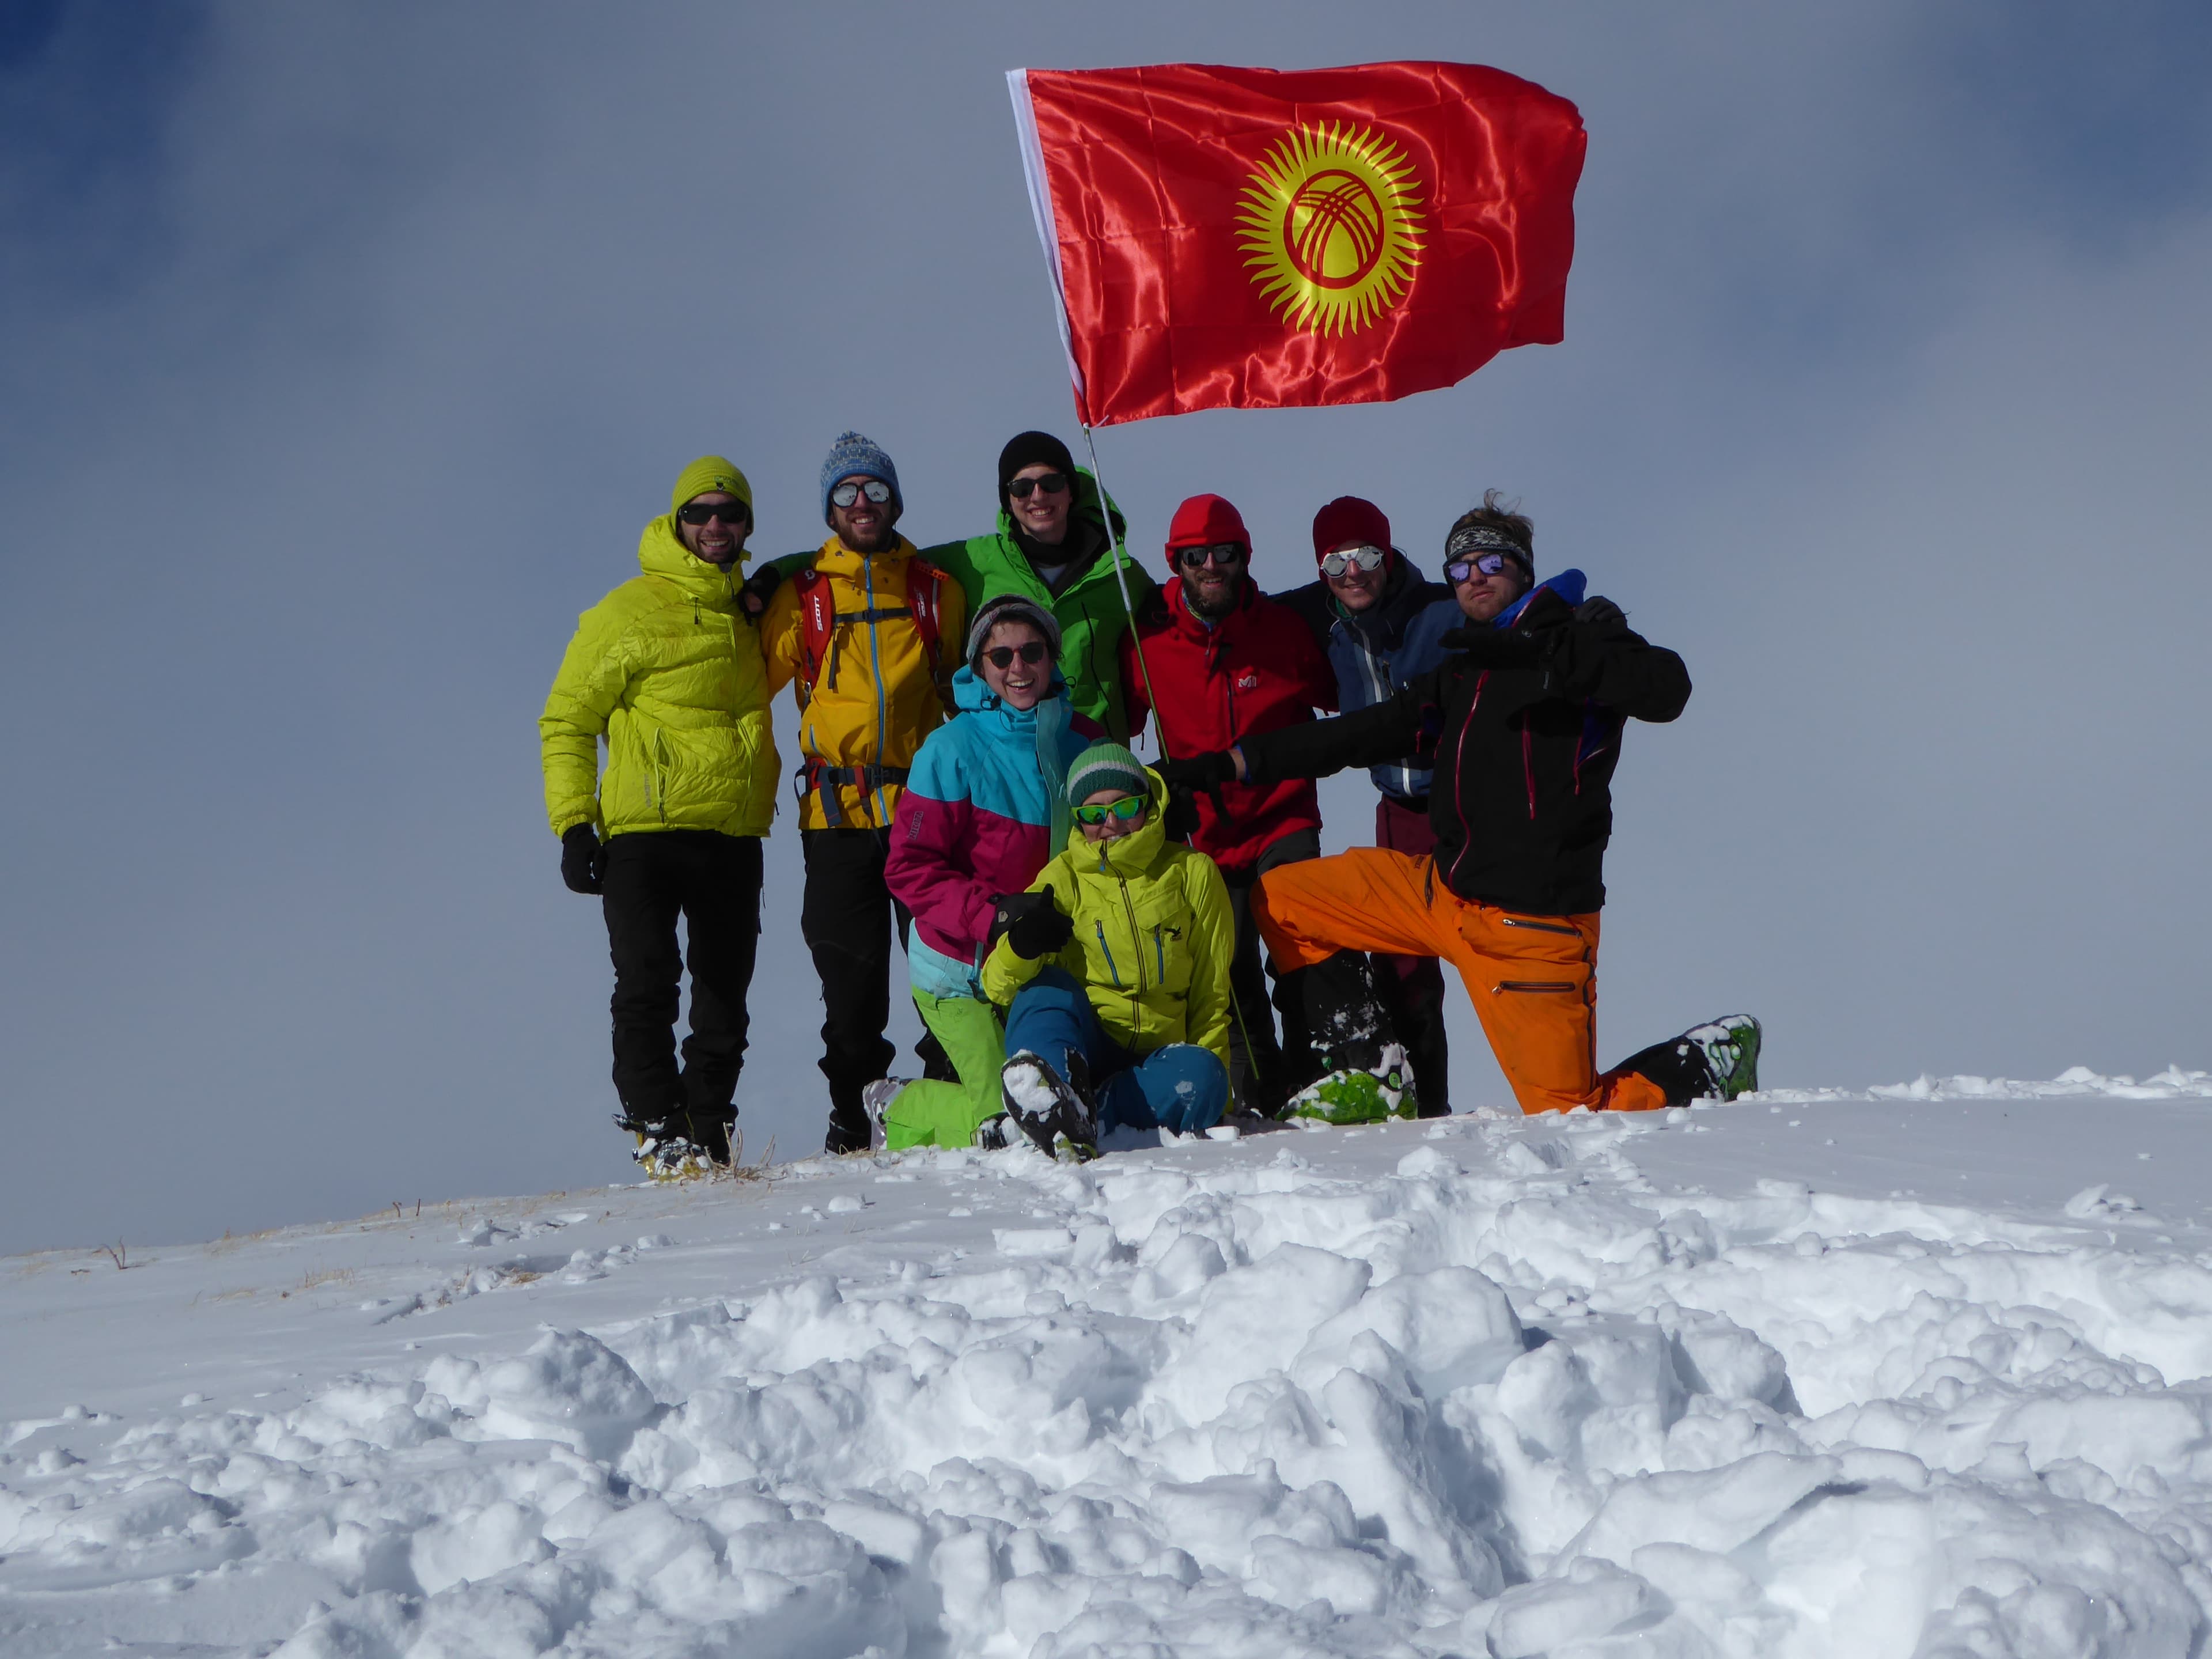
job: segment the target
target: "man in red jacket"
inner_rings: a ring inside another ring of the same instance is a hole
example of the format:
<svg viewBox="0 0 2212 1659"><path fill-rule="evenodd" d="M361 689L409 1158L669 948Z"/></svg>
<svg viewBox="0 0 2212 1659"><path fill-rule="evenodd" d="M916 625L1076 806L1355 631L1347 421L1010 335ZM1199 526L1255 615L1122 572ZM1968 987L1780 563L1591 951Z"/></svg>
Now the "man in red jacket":
<svg viewBox="0 0 2212 1659"><path fill-rule="evenodd" d="M1157 709L1164 754L1182 757L1224 749L1242 738L1313 720L1315 708L1336 709L1335 674L1301 617L1263 595L1249 575L1251 538L1237 508L1217 495L1185 500L1173 518L1165 550L1174 575L1121 644L1122 680L1133 733ZM1236 919L1231 1040L1232 1086L1244 1108L1273 1113L1315 1070L1304 1036L1302 1000L1285 1008L1285 1042L1278 1043L1249 900L1255 882L1270 868L1319 856L1320 814L1315 786L1310 780L1292 779L1263 785L1225 783L1216 794L1198 796L1192 844L1222 868Z"/></svg>

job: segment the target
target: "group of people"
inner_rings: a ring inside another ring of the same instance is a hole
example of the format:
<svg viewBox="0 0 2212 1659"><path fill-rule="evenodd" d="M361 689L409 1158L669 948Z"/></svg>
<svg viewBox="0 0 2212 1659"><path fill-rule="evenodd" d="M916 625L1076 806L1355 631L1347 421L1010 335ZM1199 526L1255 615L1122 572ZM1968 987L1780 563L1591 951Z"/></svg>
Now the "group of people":
<svg viewBox="0 0 2212 1659"><path fill-rule="evenodd" d="M1741 1015L1696 1027L1600 1073L1595 1063L1595 969L1613 772L1626 720L1674 720L1691 690L1680 657L1641 639L1575 569L1536 581L1532 521L1490 493L1448 531L1439 583L1422 576L1372 502L1341 496L1313 520L1314 582L1272 598L1253 579L1251 537L1234 505L1212 494L1184 501L1170 522L1164 584L1127 556L1122 517L1057 437L1026 431L1000 453L994 530L921 550L897 531L903 504L891 458L857 432L840 436L821 470L822 545L751 568L752 488L737 465L712 455L688 465L640 542L641 572L581 617L540 718L548 812L569 888L602 898L613 963L613 1084L640 1162L658 1176L727 1164L759 931L762 850L781 770L769 711L787 683L799 707L802 933L822 988L829 1152L1030 1141L1056 1156L1088 1157L1115 1125L1200 1131L1231 1110L1352 1121L1449 1111L1443 960L1456 968L1522 1109L1646 1109L1755 1087L1759 1028ZM1378 790L1373 846L1323 858L1316 778L1364 765ZM925 1030L918 1079L893 1078L889 1024L894 934ZM1148 768L1128 746L1150 721L1162 759ZM674 1030L687 967L692 1009L679 1055Z"/></svg>

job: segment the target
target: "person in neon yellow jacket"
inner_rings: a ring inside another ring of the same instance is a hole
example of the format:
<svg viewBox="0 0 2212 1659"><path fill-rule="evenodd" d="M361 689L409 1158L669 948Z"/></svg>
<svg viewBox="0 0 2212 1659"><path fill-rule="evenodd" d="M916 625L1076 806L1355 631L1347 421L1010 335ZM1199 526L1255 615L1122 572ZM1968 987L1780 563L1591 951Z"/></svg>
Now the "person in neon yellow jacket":
<svg viewBox="0 0 2212 1659"><path fill-rule="evenodd" d="M1091 1156L1100 1133L1118 1125L1196 1133L1218 1121L1228 1101L1229 975L1236 931L1225 883L1209 857L1165 838L1166 786L1123 746L1101 742L1068 764L1066 790L1079 832L1041 872L1026 894L1001 902L980 981L986 996L1007 1008L1001 1087L1007 1124L1054 1155Z"/></svg>
<svg viewBox="0 0 2212 1659"><path fill-rule="evenodd" d="M647 524L638 547L641 571L580 617L538 721L549 823L562 843L562 875L572 890L601 896L616 974L611 1013L618 1123L639 1136L638 1158L657 1176L728 1162L735 1088L747 1042L747 997L757 951L763 838L773 823L779 769L759 629L745 605L741 578L752 520L752 491L742 471L721 456L696 459L678 475L670 513ZM688 923L692 1020L679 1066L673 1033L684 962L676 941L678 915Z"/></svg>

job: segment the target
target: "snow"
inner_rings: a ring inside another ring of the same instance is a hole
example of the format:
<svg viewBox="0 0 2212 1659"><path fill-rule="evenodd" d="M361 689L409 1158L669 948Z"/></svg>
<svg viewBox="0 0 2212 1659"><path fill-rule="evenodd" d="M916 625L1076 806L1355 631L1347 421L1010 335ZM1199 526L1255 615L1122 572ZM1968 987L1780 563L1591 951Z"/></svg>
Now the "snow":
<svg viewBox="0 0 2212 1659"><path fill-rule="evenodd" d="M2172 1068L2156 1078L1946 1079L1859 1093L1804 1090L1632 1118L1472 1116L1364 1129L1121 1140L1093 1164L1055 1165L1027 1147L810 1161L752 1179L483 1201L191 1246L44 1254L0 1262L0 1652L325 1656L565 1655L1401 1656L1813 1659L2192 1656L2212 1625L2212 1075Z"/></svg>

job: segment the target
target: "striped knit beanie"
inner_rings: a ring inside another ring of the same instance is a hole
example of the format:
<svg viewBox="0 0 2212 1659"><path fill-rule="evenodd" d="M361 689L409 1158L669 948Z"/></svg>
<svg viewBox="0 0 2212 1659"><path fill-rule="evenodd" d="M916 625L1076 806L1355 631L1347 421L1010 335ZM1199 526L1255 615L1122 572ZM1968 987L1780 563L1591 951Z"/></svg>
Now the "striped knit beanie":
<svg viewBox="0 0 2212 1659"><path fill-rule="evenodd" d="M1150 799L1152 775L1127 747L1109 742L1100 742L1081 752L1068 767L1066 781L1066 795L1071 805L1081 804L1091 794L1109 787Z"/></svg>
<svg viewBox="0 0 2212 1659"><path fill-rule="evenodd" d="M865 435L848 430L838 437L822 468L820 481L822 511L825 523L829 522L831 493L839 483L853 477L875 477L888 484L892 490L891 504L895 510L903 507L896 468L886 453Z"/></svg>

